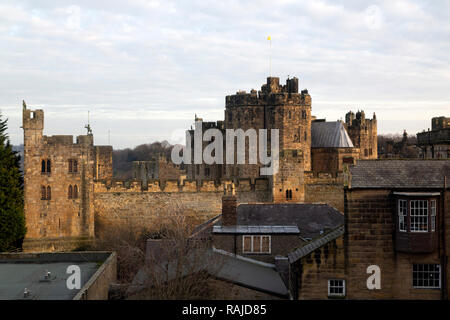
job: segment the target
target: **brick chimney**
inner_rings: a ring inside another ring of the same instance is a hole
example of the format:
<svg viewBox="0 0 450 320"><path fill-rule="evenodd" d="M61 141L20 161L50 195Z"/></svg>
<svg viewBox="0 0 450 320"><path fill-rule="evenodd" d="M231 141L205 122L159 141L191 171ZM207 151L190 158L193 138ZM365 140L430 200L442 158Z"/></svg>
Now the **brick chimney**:
<svg viewBox="0 0 450 320"><path fill-rule="evenodd" d="M224 194L222 198L222 226L233 226L237 225L237 200L235 194L235 187L233 183L224 187Z"/></svg>

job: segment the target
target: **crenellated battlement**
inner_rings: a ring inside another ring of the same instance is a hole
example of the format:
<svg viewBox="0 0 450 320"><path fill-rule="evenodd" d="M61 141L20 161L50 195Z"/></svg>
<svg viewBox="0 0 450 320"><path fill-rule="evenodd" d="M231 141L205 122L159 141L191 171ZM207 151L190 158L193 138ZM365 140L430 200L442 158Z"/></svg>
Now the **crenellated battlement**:
<svg viewBox="0 0 450 320"><path fill-rule="evenodd" d="M94 193L178 193L207 193L214 192L212 193L222 192L228 185L235 184L236 190L238 192L269 191L269 180L264 178L250 179L246 179L237 179L236 181L225 179L219 181L215 180L148 180L147 185L136 180L120 181L101 181L99 180L94 182Z"/></svg>
<svg viewBox="0 0 450 320"><path fill-rule="evenodd" d="M306 89L298 92L298 78L287 79L286 85L279 85L279 78L275 77L267 77L267 84L262 85L261 90L257 91L253 89L248 93L245 91L239 91L235 94L226 96L226 108L242 106L260 106L262 107L268 105L300 105L311 104L311 98Z"/></svg>

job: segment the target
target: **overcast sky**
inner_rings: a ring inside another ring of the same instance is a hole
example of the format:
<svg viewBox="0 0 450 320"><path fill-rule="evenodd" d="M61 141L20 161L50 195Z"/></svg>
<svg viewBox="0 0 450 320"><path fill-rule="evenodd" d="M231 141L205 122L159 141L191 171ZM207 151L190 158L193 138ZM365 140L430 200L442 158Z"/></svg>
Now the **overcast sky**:
<svg viewBox="0 0 450 320"><path fill-rule="evenodd" d="M427 129L433 116L450 116L450 1L304 1L294 0L242 1L159 1L155 0L17 1L0 0L0 112L9 119L10 138L14 144L22 143L21 117L22 99L32 108L43 108L45 112L45 134L85 134L88 110L96 144L107 144L110 129L110 141L114 148L133 147L139 144L166 139L174 143L193 122L195 112L206 121L223 120L225 96L240 90L260 89L269 74L269 34L272 39L272 74L284 82L288 75L298 77L300 89L307 88L312 97L313 115L333 121L344 117L347 111L363 109L369 117L376 111L379 133L400 133L405 129L411 134Z"/></svg>

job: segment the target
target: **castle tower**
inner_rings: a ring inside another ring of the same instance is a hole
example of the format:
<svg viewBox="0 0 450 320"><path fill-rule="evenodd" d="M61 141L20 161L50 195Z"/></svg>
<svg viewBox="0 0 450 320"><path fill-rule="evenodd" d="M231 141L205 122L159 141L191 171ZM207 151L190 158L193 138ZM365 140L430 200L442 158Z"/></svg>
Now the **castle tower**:
<svg viewBox="0 0 450 320"><path fill-rule="evenodd" d="M23 114L24 148L24 208L27 231L23 245L24 251L59 251L72 250L91 241L94 237L94 218L93 187L94 177L108 179L112 178L112 148L108 146L94 147L92 134L78 136L75 144L71 135L43 136L44 122L44 110L29 110L24 103ZM98 172L99 168L103 168L102 173Z"/></svg>
<svg viewBox="0 0 450 320"><path fill-rule="evenodd" d="M360 159L377 159L378 156L377 151L377 121L375 113L373 114L373 118L371 119L366 118L363 110L356 112L356 115L351 111L347 113L345 118L346 120L344 125L352 141L354 146L360 149Z"/></svg>

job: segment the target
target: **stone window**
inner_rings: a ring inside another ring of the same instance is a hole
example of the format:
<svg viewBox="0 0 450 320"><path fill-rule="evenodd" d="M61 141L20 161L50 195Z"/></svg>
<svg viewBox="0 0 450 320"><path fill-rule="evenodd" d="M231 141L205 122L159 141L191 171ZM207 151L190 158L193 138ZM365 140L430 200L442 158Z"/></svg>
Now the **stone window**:
<svg viewBox="0 0 450 320"><path fill-rule="evenodd" d="M44 187L46 186L41 186L41 200L51 200L51 188L50 186Z"/></svg>
<svg viewBox="0 0 450 320"><path fill-rule="evenodd" d="M307 115L306 110L302 110L302 118L305 119L307 118Z"/></svg>
<svg viewBox="0 0 450 320"><path fill-rule="evenodd" d="M76 199L78 198L78 189L77 185L74 185L73 190L73 198Z"/></svg>
<svg viewBox="0 0 450 320"><path fill-rule="evenodd" d="M366 149L364 149L364 156L368 156L368 150Z"/></svg>
<svg viewBox="0 0 450 320"><path fill-rule="evenodd" d="M47 186L47 200L51 200L51 187L49 186Z"/></svg>
<svg viewBox="0 0 450 320"><path fill-rule="evenodd" d="M435 288L437 289L441 287L440 283L441 273L441 269L439 264L413 264L413 288Z"/></svg>
<svg viewBox="0 0 450 320"><path fill-rule="evenodd" d="M51 171L51 162L48 158L47 160L42 160L41 163L41 173L50 173Z"/></svg>
<svg viewBox="0 0 450 320"><path fill-rule="evenodd" d="M345 280L341 279L330 279L332 280L328 280L328 296L345 296Z"/></svg>
<svg viewBox="0 0 450 320"><path fill-rule="evenodd" d="M73 189L72 185L69 185L68 192L68 198L71 199L72 199L73 195Z"/></svg>
<svg viewBox="0 0 450 320"><path fill-rule="evenodd" d="M288 114L288 118L291 119L291 111L289 111Z"/></svg>
<svg viewBox="0 0 450 320"><path fill-rule="evenodd" d="M41 200L46 200L46 188L45 186L41 186Z"/></svg>
<svg viewBox="0 0 450 320"><path fill-rule="evenodd" d="M270 254L271 252L271 236L269 235L244 235L243 238L243 253L249 253Z"/></svg>
<svg viewBox="0 0 450 320"><path fill-rule="evenodd" d="M286 200L291 200L292 198L292 191L291 189L287 189L286 192Z"/></svg>
<svg viewBox="0 0 450 320"><path fill-rule="evenodd" d="M74 173L78 172L78 164L77 160L73 159L69 159L68 161L69 173Z"/></svg>

